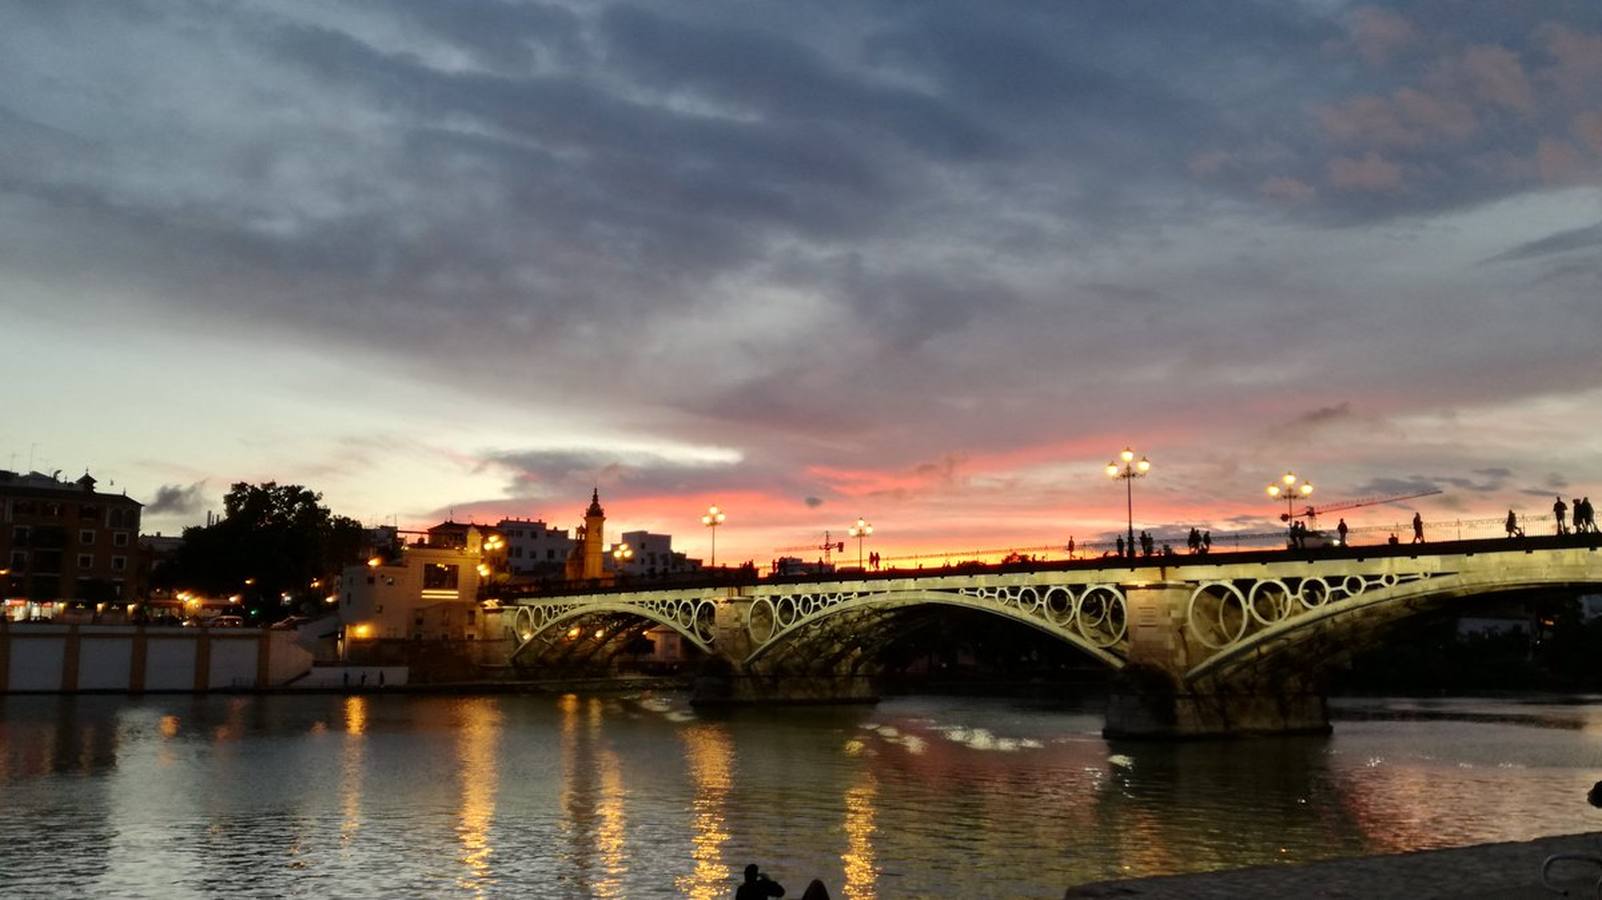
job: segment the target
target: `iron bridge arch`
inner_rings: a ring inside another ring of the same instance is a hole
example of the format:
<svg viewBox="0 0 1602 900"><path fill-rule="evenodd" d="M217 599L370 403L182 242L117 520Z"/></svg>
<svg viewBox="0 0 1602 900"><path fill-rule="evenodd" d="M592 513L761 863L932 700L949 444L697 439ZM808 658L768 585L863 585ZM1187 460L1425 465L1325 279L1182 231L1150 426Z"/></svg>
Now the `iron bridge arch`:
<svg viewBox="0 0 1602 900"><path fill-rule="evenodd" d="M511 656L516 658L538 643L552 644L559 640L567 623L599 616L623 616L668 627L703 652L710 653L714 651L716 600L697 594L690 595L641 598L591 598L526 602L517 605L510 627L519 644Z"/></svg>
<svg viewBox="0 0 1602 900"><path fill-rule="evenodd" d="M806 636L834 617L853 612L896 612L932 606L950 606L979 610L1035 628L1072 645L1115 669L1123 668L1128 629L1128 606L1122 587L1108 583L1081 584L1017 584L949 589L863 590L800 590L758 593L744 612L743 624L752 648L743 663L751 664L771 652Z"/></svg>

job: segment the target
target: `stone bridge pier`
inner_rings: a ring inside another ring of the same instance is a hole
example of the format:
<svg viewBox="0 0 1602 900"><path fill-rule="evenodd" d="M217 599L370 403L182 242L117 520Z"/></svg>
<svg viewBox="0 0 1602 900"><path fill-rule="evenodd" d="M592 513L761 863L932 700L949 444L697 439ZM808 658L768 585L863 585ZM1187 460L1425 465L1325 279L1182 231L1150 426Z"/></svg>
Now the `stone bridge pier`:
<svg viewBox="0 0 1602 900"><path fill-rule="evenodd" d="M1266 734L1325 734L1331 730L1326 695L1321 685L1291 674L1278 677L1249 670L1224 678L1186 679L1186 675L1212 651L1197 644L1186 624L1196 584L1187 582L1157 582L1131 585L1124 590L1129 610L1129 636L1125 666L1113 676L1103 734L1114 739L1145 738L1178 739Z"/></svg>

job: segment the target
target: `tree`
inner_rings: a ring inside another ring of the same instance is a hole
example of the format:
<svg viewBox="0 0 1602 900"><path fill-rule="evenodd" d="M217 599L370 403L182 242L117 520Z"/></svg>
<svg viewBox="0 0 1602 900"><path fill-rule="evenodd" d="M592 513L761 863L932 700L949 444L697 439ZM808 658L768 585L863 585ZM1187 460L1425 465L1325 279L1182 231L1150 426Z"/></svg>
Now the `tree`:
<svg viewBox="0 0 1602 900"><path fill-rule="evenodd" d="M288 594L292 608L320 602L344 566L359 561L366 534L358 521L334 514L320 504L321 495L300 485L252 484L242 482L234 484L224 499L224 516L213 525L189 527L174 561L173 584L214 596L241 595L252 621L271 621L285 613L283 597Z"/></svg>

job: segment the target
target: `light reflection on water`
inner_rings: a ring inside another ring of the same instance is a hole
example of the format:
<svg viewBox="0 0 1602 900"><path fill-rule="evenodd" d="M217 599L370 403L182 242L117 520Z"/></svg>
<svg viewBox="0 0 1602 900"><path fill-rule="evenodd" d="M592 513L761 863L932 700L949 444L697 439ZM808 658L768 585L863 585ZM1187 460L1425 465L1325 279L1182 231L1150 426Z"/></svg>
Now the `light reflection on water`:
<svg viewBox="0 0 1602 900"><path fill-rule="evenodd" d="M124 896L383 896L728 897L744 864L754 861L796 893L817 876L839 897L1058 896L1068 884L1097 879L1530 837L1602 827L1582 798L1602 767L1602 707L1478 701L1349 703L1334 736L1209 743L1108 745L1095 717L997 700L919 698L865 707L696 715L678 697L608 698L571 696L7 698L0 711L0 896L30 889L49 894Z"/></svg>

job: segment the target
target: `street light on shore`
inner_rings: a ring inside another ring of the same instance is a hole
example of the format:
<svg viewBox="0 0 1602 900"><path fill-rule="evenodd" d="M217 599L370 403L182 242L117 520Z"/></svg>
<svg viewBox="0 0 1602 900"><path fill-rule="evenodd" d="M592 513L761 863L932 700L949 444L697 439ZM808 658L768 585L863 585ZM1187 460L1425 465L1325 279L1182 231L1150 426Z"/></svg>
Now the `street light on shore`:
<svg viewBox="0 0 1602 900"><path fill-rule="evenodd" d="M873 526L860 516L848 530L848 535L857 539L859 546L859 568L863 568L863 542L865 538L873 533Z"/></svg>
<svg viewBox="0 0 1602 900"><path fill-rule="evenodd" d="M1293 472L1288 471L1275 483L1269 484L1265 489L1268 496L1275 498L1283 496L1287 504L1287 512L1283 517L1283 521L1290 522L1293 518L1293 502L1298 497L1308 497L1315 491L1312 483L1302 479Z"/></svg>
<svg viewBox="0 0 1602 900"><path fill-rule="evenodd" d="M1135 554L1135 543L1132 522L1132 483L1134 479L1146 476L1153 464L1143 455L1136 461L1134 450L1127 447L1119 453L1118 460L1109 462L1105 470L1109 478L1125 480L1126 485L1127 541L1126 550L1132 558Z"/></svg>
<svg viewBox="0 0 1602 900"><path fill-rule="evenodd" d="M702 524L711 530L711 550L709 567L716 568L715 555L716 528L725 521L727 515L716 505L711 505L701 518Z"/></svg>

